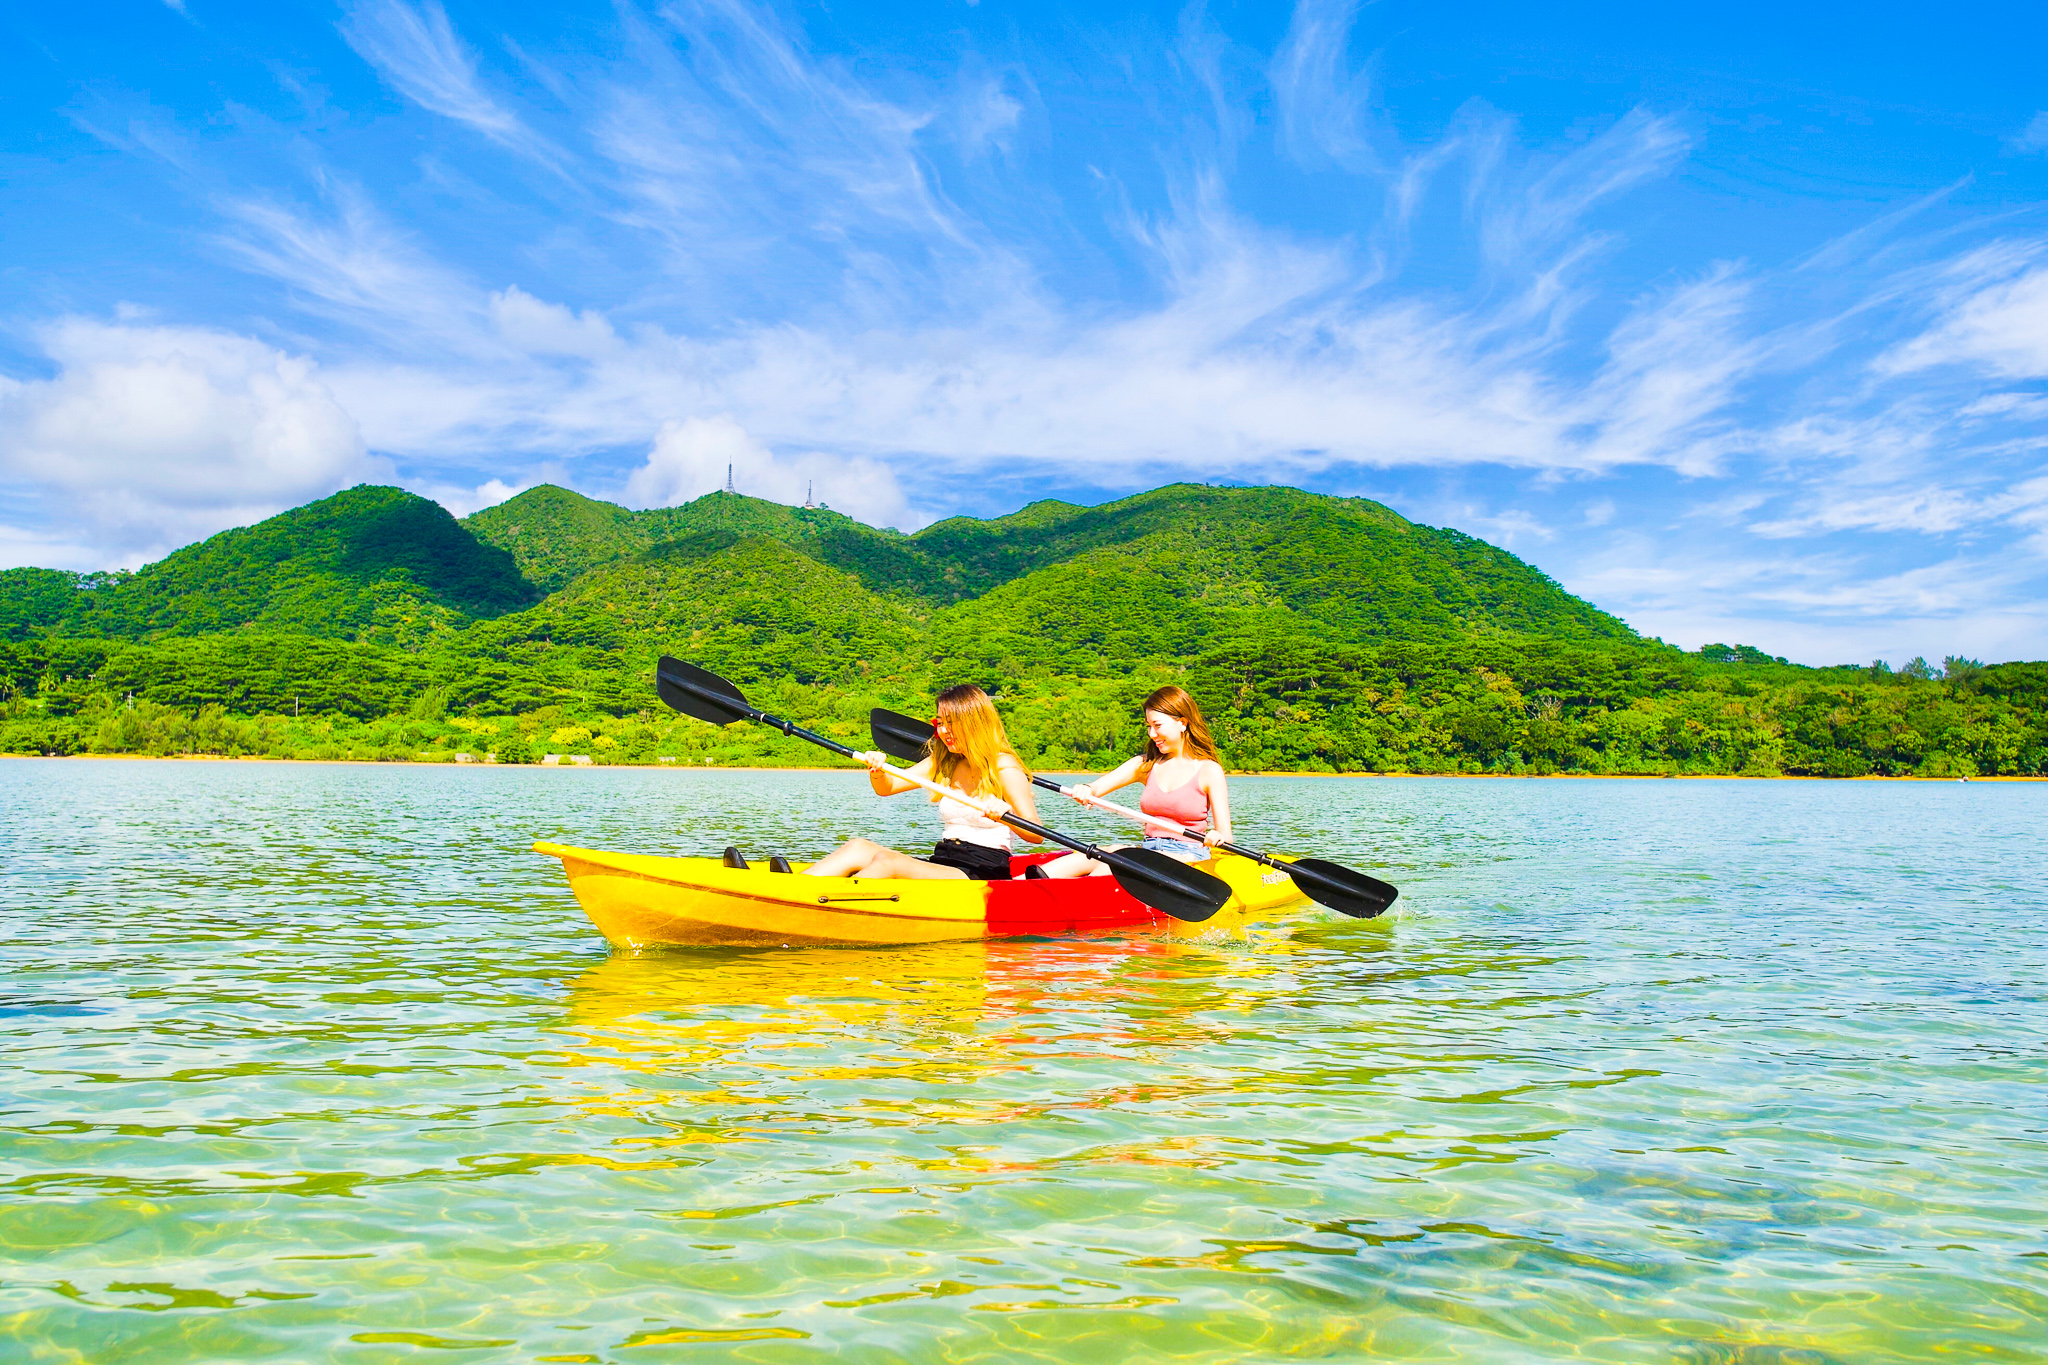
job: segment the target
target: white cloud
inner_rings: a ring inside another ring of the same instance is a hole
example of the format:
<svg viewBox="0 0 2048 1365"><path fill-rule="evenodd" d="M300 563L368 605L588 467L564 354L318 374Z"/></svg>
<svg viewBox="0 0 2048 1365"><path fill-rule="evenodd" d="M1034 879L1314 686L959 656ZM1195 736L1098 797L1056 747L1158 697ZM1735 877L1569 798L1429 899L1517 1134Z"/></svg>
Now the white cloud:
<svg viewBox="0 0 2048 1365"><path fill-rule="evenodd" d="M2036 114L2026 126L2008 140L2008 145L2022 153L2048 151L2048 110Z"/></svg>
<svg viewBox="0 0 2048 1365"><path fill-rule="evenodd" d="M1585 218L1597 205L1668 171L1677 163L1689 144L1676 124L1637 108L1578 148L1532 174L1477 181L1469 192L1490 202L1481 233L1487 252L1496 262L1522 264L1586 234ZM1510 128L1498 119L1483 129L1487 159L1500 157ZM1580 244L1581 251L1606 244L1597 236Z"/></svg>
<svg viewBox="0 0 2048 1365"><path fill-rule="evenodd" d="M1597 431L1585 450L1587 467L1644 462L1667 464L1693 475L1714 473L1724 449L1714 438L1724 426L1737 383L1757 370L1758 348L1740 329L1749 290L1730 267L1725 265L1625 319L1609 338L1609 361L1590 388L1585 421Z"/></svg>
<svg viewBox="0 0 2048 1365"><path fill-rule="evenodd" d="M222 205L237 227L220 244L246 265L292 289L300 305L372 334L403 352L446 357L453 347L473 358L503 351L484 324L485 298L460 272L435 262L382 218L359 191L345 185L334 188L335 209L325 220L270 201L240 200Z"/></svg>
<svg viewBox="0 0 2048 1365"><path fill-rule="evenodd" d="M1967 418L1992 418L1997 417L2040 420L2048 417L2048 395L2019 392L2008 392L1987 395L1968 404L1959 415Z"/></svg>
<svg viewBox="0 0 2048 1365"><path fill-rule="evenodd" d="M991 147L1003 148L1023 115L1024 106L1006 90L1001 78L991 78L972 84L960 100L955 116L958 139L963 153L970 159L985 154Z"/></svg>
<svg viewBox="0 0 2048 1365"><path fill-rule="evenodd" d="M539 481L522 481L510 483L494 477L472 488L436 485L417 487L413 490L438 502L456 518L466 517L478 511L501 503L535 485Z"/></svg>
<svg viewBox="0 0 2048 1365"><path fill-rule="evenodd" d="M1874 495L1858 497L1822 497L1804 514L1753 522L1748 529L1767 538L1791 538L1838 530L1909 531L1936 535L1977 523L1983 516L1982 501L1952 489L1925 487L1889 490Z"/></svg>
<svg viewBox="0 0 2048 1365"><path fill-rule="evenodd" d="M2007 243L1974 251L1950 267L1936 296L1944 300L1943 315L1934 327L1881 357L1877 367L1881 373L1900 374L1941 365L1970 365L2006 378L2048 378L2048 261L2048 243Z"/></svg>
<svg viewBox="0 0 2048 1365"><path fill-rule="evenodd" d="M600 357L618 349L618 339L607 319L590 310L577 313L564 306L542 301L512 285L489 296L489 314L503 339L529 354Z"/></svg>
<svg viewBox="0 0 2048 1365"><path fill-rule="evenodd" d="M110 566L103 548L88 536L70 535L0 521L0 568L33 567L86 571L102 570ZM131 564L113 567L134 567L143 561L139 558ZM77 530L84 531L88 529L80 525Z"/></svg>
<svg viewBox="0 0 2048 1365"><path fill-rule="evenodd" d="M481 86L474 57L453 31L439 0L428 0L416 7L401 0L365 0L349 7L348 19L338 27L349 44L402 94L427 109L467 125L502 145L530 153L541 149L541 142L516 116Z"/></svg>
<svg viewBox="0 0 2048 1365"><path fill-rule="evenodd" d="M626 58L613 78L594 85L587 117L597 153L611 161L620 219L664 245L671 289L714 315L723 304L756 316L765 305L787 301L874 316L980 308L1013 286L1017 262L947 200L929 173L920 143L937 124L953 128L936 98L914 104L881 98L834 63L814 60L771 11L732 0L679 0L662 8L658 28L625 11ZM1001 111L984 100L983 118Z"/></svg>
<svg viewBox="0 0 2048 1365"><path fill-rule="evenodd" d="M1332 291L1344 263L1246 234L1182 245L1181 290L1160 308L1073 326L976 325L844 335L794 325L744 328L724 340L675 336L647 326L623 337L592 312L576 313L517 290L436 304L437 325L463 327L433 361L338 364L331 378L377 447L417 457L466 456L494 448L553 454L637 444L665 423L724 413L778 451L805 447L872 459L918 460L968 473L1000 458L1133 487L1161 473L1235 473L1250 464L1305 473L1342 464L1457 466L1486 461L1525 468L1594 471L1638 462L1708 470L1719 456L1722 411L1756 355L1734 331L1747 288L1723 273L1650 304L1616 331L1609 366L1582 392L1560 382L1536 356L1501 352L1459 316Z"/></svg>
<svg viewBox="0 0 2048 1365"><path fill-rule="evenodd" d="M1594 471L1645 461L1705 472L1721 457L1722 411L1760 356L1739 334L1749 284L1729 266L1624 313L1609 342L1610 363L1590 389L1571 383L1556 362L1585 242L1572 226L1594 205L1667 166L1683 147L1672 125L1638 111L1574 151L1526 171L1512 166L1505 119L1484 124L1488 148L1470 178L1490 256L1527 277L1483 306L1386 287L1370 254L1347 242L1304 243L1235 215L1214 166L1190 168L1168 213L1123 224L1159 277L1158 298L1121 307L1069 306L1046 297L1017 259L933 186L917 148L928 113L877 97L837 66L812 60L770 14L715 0L662 10L682 49L627 14L628 60L586 89L597 146L616 163L625 225L669 244L675 294L715 302L743 288L804 288L831 301L823 316L765 320L757 297L699 328L642 324L623 335L602 315L546 299L520 281L492 293L428 259L348 191L326 221L266 203L240 205L239 255L322 311L386 339L382 353L335 365L332 380L375 445L416 459L469 458L491 449L558 455L639 445L667 424L729 416L769 448L933 465L967 476L997 458L1130 487L1165 474L1237 473L1251 463L1287 477L1345 464L1501 464L1529 469ZM1350 9L1318 1L1300 8L1280 70L1295 99L1362 110L1363 86L1337 88ZM1219 55L1200 62L1213 100L1225 99ZM1403 170L1405 184L1445 169L1447 160L1424 158ZM993 82L981 93L1000 123L1016 117ZM1315 137L1339 137L1322 106Z"/></svg>
<svg viewBox="0 0 2048 1365"><path fill-rule="evenodd" d="M1281 143L1298 162L1315 168L1332 162L1355 171L1378 167L1369 106L1371 84L1367 74L1348 69L1347 50L1358 7L1357 0L1301 0L1295 6L1288 31L1272 60L1269 75L1279 106Z"/></svg>
<svg viewBox="0 0 2048 1365"><path fill-rule="evenodd" d="M628 502L641 507L674 506L724 487L729 467L737 488L743 494L794 504L810 496L869 524L914 528L916 523L892 471L879 463L812 452L778 457L727 416L670 421L662 426L644 464L630 475L625 489Z"/></svg>
<svg viewBox="0 0 2048 1365"><path fill-rule="evenodd" d="M1639 533L1623 533L1563 580L1565 587L1622 617L1638 630L1691 650L1711 641L1749 644L1800 663L1818 665L1954 653L1991 660L2039 657L2048 611L2028 589L2032 566L1965 554L1886 573L1855 553L1786 551L1763 555L1745 554L1722 545L1671 545Z"/></svg>
<svg viewBox="0 0 2048 1365"><path fill-rule="evenodd" d="M57 371L54 377L0 386L0 480L63 500L107 552L132 560L326 494L375 472L355 422L329 392L313 362L246 338L208 329L102 322L72 317L45 328L38 339Z"/></svg>

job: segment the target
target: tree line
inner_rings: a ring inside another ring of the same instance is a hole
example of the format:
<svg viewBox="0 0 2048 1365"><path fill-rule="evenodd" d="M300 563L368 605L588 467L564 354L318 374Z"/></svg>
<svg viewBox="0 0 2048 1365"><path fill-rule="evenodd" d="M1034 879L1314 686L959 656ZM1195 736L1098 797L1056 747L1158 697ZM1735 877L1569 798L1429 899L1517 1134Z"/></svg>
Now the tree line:
<svg viewBox="0 0 2048 1365"><path fill-rule="evenodd" d="M1151 658L1103 677L1041 668L1013 656L988 663L971 677L996 693L1026 761L1049 768L1104 769L1143 743L1136 705L1151 688L1169 680L1188 687L1206 707L1234 771L1956 776L2048 774L2048 663L2018 663L1802 668L1742 647L1712 645L1691 654L1651 642L1576 642L1506 636L1358 644L1251 638L1229 640L1188 659ZM818 764L820 752L754 726L717 729L662 711L651 690L655 644L613 640L582 644L507 632L416 650L304 636L223 635L154 641L34 640L0 644L0 750L11 753L210 754L421 762L495 753L499 762L531 761L548 752L581 753L602 764ZM742 630L707 633L691 656L736 678L759 703L861 747L870 706L916 711L959 670L942 659L814 650L797 666L802 640L768 650Z"/></svg>

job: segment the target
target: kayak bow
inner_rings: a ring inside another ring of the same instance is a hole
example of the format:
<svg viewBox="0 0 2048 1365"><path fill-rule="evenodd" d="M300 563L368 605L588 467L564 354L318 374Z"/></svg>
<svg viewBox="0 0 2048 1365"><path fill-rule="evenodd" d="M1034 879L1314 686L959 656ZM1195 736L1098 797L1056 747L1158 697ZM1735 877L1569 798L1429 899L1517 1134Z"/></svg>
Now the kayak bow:
<svg viewBox="0 0 2048 1365"><path fill-rule="evenodd" d="M1022 868L1055 855L1038 854L1012 858L1018 880L990 882L948 879L813 878L758 869L731 869L715 858L673 858L602 851L538 842L535 851L561 860L576 899L602 934L615 946L784 946L838 944L904 944L993 937L1040 936L1178 926L1180 922L1147 907L1107 877L1023 880ZM1262 915L1305 898L1286 874L1228 854L1199 865L1228 884L1232 893L1222 913L1240 919Z"/></svg>

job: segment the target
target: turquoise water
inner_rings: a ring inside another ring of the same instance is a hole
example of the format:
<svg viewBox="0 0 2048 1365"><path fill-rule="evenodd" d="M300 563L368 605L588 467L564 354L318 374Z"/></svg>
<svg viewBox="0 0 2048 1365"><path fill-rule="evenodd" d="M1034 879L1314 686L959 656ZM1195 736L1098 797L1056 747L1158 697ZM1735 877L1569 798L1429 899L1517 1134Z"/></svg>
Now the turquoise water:
<svg viewBox="0 0 2048 1365"><path fill-rule="evenodd" d="M1 763L0 1355L10 1360L1136 1360L1357 1359L1780 1362L2048 1358L2048 964L2042 924L2047 785L1238 779L1240 828L1373 870L1404 888L1397 914L1368 924L1317 911L1213 943L1127 939L610 957L532 838L659 852L818 852L849 833L928 843L928 806L876 800L850 775L32 761Z"/></svg>

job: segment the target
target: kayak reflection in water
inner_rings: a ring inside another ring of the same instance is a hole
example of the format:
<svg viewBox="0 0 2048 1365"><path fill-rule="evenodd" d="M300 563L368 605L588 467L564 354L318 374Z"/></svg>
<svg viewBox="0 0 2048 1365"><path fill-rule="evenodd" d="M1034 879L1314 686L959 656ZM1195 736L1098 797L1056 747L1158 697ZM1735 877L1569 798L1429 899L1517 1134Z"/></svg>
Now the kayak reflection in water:
<svg viewBox="0 0 2048 1365"><path fill-rule="evenodd" d="M863 838L852 839L805 871L810 876L943 879L1008 880L1012 832L999 818L1013 811L1036 823L1037 813L1028 772L1014 750L990 697L979 687L969 684L948 688L937 696L935 731L925 756L907 771L954 788L958 797L934 798L942 824L941 837L930 859L918 859ZM887 755L875 750L858 755L869 768L871 786L878 795L891 796L919 789L882 771ZM1024 834L1032 843L1041 842L1038 835Z"/></svg>
<svg viewBox="0 0 2048 1365"><path fill-rule="evenodd" d="M1208 848L1232 838L1227 783L1219 755L1199 706L1184 689L1170 684L1154 691L1142 705L1148 738L1145 750L1094 782L1062 788L1064 793L1086 806L1135 781L1145 782L1139 809L1163 822L1147 825L1143 846L1188 863L1208 858ZM1052 877L1102 876L1110 871L1105 865L1083 854L1072 853L1044 865L1045 874ZM1205 830L1202 843L1185 837L1180 826Z"/></svg>

